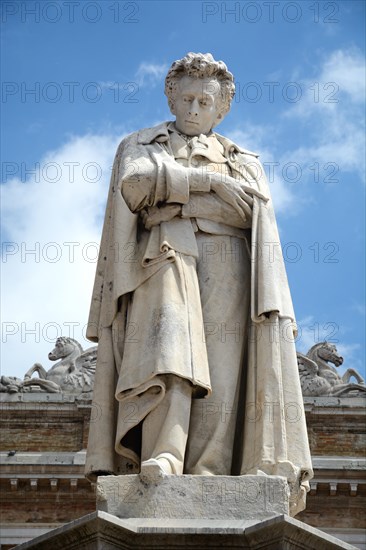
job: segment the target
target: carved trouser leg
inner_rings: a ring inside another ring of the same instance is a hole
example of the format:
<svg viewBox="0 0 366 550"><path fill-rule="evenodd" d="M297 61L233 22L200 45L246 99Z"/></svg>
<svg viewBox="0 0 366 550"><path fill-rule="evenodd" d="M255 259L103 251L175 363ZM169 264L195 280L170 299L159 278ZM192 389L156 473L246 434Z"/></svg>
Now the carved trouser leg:
<svg viewBox="0 0 366 550"><path fill-rule="evenodd" d="M208 399L193 399L184 473L205 475L212 474L230 475L231 469L238 405L245 407L244 398L239 393L244 348L248 338L247 332L250 291L250 264L245 244L242 239L225 236L217 236L200 233L197 236L200 254L197 270L201 294L201 299L205 329L212 393Z"/></svg>
<svg viewBox="0 0 366 550"><path fill-rule="evenodd" d="M166 393L163 401L152 411L144 419L142 431L142 441L141 460L142 462L153 458L159 461L164 470L168 473L182 474L186 444L188 433L192 394L192 384L187 380L169 374L163 376L166 387Z"/></svg>
<svg viewBox="0 0 366 550"><path fill-rule="evenodd" d="M120 411L117 424L116 449L118 453L135 462L139 462L140 423L142 427L143 461L154 457L163 452L172 453L180 463L172 468L182 472L186 440L182 449L172 451L172 441L176 440L176 433L181 432L187 434L189 422L192 388L196 395L205 395L210 389L209 368L206 348L203 336L203 321L195 257L177 253L174 262L163 265L159 271L136 289L131 297L128 307L126 335L124 342L124 352L115 396L120 402ZM165 380L173 390L173 381L176 377L177 387L180 379L189 389L188 406L184 398L176 399L174 389L172 397L169 388L165 389ZM154 446L155 439L159 441L158 446ZM164 379L163 393L160 386ZM147 445L143 446L146 435ZM166 439L166 449L162 444Z"/></svg>

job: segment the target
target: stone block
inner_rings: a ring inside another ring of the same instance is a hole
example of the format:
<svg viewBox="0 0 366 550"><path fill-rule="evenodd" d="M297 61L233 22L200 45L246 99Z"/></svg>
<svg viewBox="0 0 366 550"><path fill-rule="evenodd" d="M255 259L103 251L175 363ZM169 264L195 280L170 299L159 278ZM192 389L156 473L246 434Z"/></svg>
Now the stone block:
<svg viewBox="0 0 366 550"><path fill-rule="evenodd" d="M289 514L289 492L286 478L278 476L210 476L188 475L169 475L161 474L149 479L136 475L112 476L102 476L97 479L97 509L120 518L160 518L172 520L232 520L259 521L281 514Z"/></svg>

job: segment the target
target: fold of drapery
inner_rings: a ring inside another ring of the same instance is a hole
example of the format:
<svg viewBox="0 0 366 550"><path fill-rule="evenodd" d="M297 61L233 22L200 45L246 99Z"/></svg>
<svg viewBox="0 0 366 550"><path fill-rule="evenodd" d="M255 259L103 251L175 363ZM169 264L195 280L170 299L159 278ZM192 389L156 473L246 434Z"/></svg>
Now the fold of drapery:
<svg viewBox="0 0 366 550"><path fill-rule="evenodd" d="M292 515L301 510L308 481L312 476L311 462L296 357L294 338L296 325L276 223L271 203L254 195L251 246L252 273L251 278L251 307L252 329L249 336L249 354L244 367L247 373L246 392L238 419L241 424L241 474L253 473L286 476L291 490ZM166 265L166 260L142 268L142 258L147 248L148 236L138 239L137 216L130 212L120 192L120 177L123 166L123 152L125 144L135 140L141 148L147 139L151 149L155 146L151 140L153 132L150 128L142 141L143 131L126 139L119 148L114 165L89 320L88 337L94 341L100 340L92 409L95 417L91 423L86 466L86 471L90 478L101 472L118 474L124 472L127 459L131 459L132 455L121 456L115 449L115 440L118 429L119 404L115 398L117 379L123 353L126 315L118 314L131 293ZM217 136L227 152L235 148L237 161L231 165L250 187L268 198L269 194L261 166L253 154L242 152L227 139ZM119 343L114 342L112 322L120 319L121 330L117 331ZM147 389L147 403L151 404L154 400ZM166 132L162 124L158 132ZM159 232L158 247L162 244ZM156 154L161 151L156 144Z"/></svg>
<svg viewBox="0 0 366 550"><path fill-rule="evenodd" d="M246 474L264 473L270 475L283 475L288 479L291 495L291 503L293 515L305 507L305 495L309 488L308 480L313 476L301 387L299 378L295 345L296 325L276 223L271 205L255 199L253 206L252 240L251 311L252 326L250 332L249 352L246 373L246 385L245 408L242 412L243 434L243 447L241 473Z"/></svg>

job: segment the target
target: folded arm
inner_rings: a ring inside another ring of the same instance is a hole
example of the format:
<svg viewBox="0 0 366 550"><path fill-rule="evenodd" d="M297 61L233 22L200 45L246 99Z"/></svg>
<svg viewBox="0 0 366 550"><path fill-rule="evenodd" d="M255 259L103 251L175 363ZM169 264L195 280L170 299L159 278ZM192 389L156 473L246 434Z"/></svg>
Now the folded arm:
<svg viewBox="0 0 366 550"><path fill-rule="evenodd" d="M226 223L230 221L231 213L235 219L239 216L247 228L250 221L253 201L253 195L258 195L258 191L247 185L242 181L221 173L210 171L210 165L197 168L181 166L174 158L164 151L158 152L156 144L146 145L139 145L136 140L131 140L126 146L121 168L121 189L123 197L132 212L141 212L142 218L147 228L181 215L181 205L191 205L186 210L186 218L188 211L192 212L191 217L205 217L204 207L205 201L194 201L200 197L216 197L216 203L221 206L221 211L227 216ZM195 202L200 202L199 212L195 213ZM211 207L208 219L212 219L213 213ZM215 201L209 200L209 204L213 205ZM239 225L236 219L235 226Z"/></svg>
<svg viewBox="0 0 366 550"><path fill-rule="evenodd" d="M171 156L164 152L158 153L155 145L141 145L132 140L126 144L121 166L121 192L127 204L132 212L138 212L146 208L164 204L185 204L189 202L190 192L210 192L210 186L209 181L204 181L199 170L185 168L175 161Z"/></svg>

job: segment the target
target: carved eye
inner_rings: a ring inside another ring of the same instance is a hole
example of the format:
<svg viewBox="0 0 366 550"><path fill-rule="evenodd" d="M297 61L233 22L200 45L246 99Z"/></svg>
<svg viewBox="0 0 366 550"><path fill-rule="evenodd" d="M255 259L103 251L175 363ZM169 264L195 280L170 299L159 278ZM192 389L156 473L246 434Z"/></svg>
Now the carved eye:
<svg viewBox="0 0 366 550"><path fill-rule="evenodd" d="M230 161L234 162L235 160L236 162L236 158L237 156L236 151L234 147L231 147L229 151L229 157Z"/></svg>

